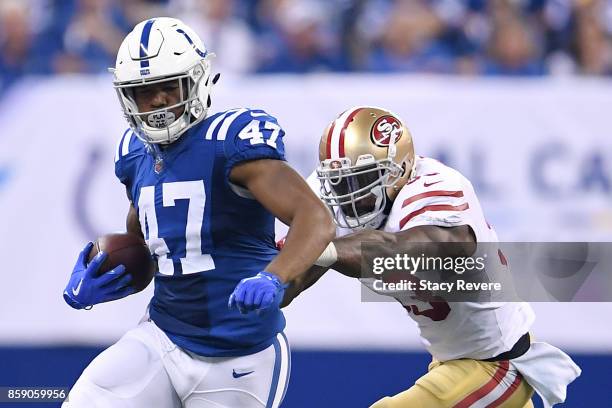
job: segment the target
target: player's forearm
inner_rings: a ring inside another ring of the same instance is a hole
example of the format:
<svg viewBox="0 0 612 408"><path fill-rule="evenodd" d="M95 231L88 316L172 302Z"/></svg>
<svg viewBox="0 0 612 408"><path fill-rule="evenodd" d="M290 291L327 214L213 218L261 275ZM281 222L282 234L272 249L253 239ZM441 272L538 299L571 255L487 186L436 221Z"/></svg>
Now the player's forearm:
<svg viewBox="0 0 612 408"><path fill-rule="evenodd" d="M361 246L362 242L377 243L384 250L396 242L394 234L376 230L365 230L334 239L333 242L337 252L337 259L332 268L347 276L357 278L361 277L361 261L362 255Z"/></svg>
<svg viewBox="0 0 612 408"><path fill-rule="evenodd" d="M465 225L456 227L446 228L434 226L421 226L394 233L375 230L366 230L338 238L333 241L337 252L337 259L332 268L345 275L358 278L362 276L362 248L361 244L365 242L376 244L376 257L393 257L399 253L412 254L417 257L423 254L432 257L439 257L470 256L475 250L475 239L469 226Z"/></svg>
<svg viewBox="0 0 612 408"><path fill-rule="evenodd" d="M335 235L335 228L331 216L325 207L321 206L314 207L300 204L291 222L289 232L286 238L283 248L278 255L267 267L266 271L276 274L285 283L289 283L298 279L307 272Z"/></svg>
<svg viewBox="0 0 612 408"><path fill-rule="evenodd" d="M287 307L296 297L315 283L328 271L328 268L314 265L303 274L302 274L297 278L292 281L290 285L285 291L282 303L281 303L280 307Z"/></svg>

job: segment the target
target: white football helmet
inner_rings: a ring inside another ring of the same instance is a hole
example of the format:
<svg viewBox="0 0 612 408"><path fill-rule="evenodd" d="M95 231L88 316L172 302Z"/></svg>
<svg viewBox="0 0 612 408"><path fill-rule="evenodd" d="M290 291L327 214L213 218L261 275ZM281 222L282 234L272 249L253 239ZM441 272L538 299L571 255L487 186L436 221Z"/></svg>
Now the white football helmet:
<svg viewBox="0 0 612 408"><path fill-rule="evenodd" d="M191 127L205 118L210 104L210 92L219 75L212 79L210 59L214 54L208 52L197 34L180 20L166 17L161 17L140 22L126 37L119 48L115 68L109 69L114 75L114 84L125 116L135 134L146 143L159 144L172 143ZM178 81L180 89L180 102L174 105L146 112L140 112L134 98L134 88L167 81ZM177 119L171 110L179 107L184 107L182 114Z"/></svg>

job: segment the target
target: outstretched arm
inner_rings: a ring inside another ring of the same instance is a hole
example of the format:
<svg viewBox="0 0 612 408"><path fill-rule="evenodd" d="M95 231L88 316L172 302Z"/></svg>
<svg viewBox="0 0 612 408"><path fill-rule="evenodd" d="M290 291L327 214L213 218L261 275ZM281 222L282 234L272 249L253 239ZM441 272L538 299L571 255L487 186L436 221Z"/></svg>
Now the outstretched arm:
<svg viewBox="0 0 612 408"><path fill-rule="evenodd" d="M280 306L282 308L288 306L296 297L315 283L329 270L328 268L315 265L313 265L301 276L293 280L290 285L285 291L283 299Z"/></svg>
<svg viewBox="0 0 612 408"><path fill-rule="evenodd" d="M418 254L425 253L429 256L435 257L460 256L470 256L475 250L475 238L470 227L465 225L449 228L434 226L420 226L396 233L392 233L376 230L364 230L334 239L333 244L336 250L337 258L331 268L349 277L359 278L363 277L361 245L364 242L380 244L376 256L385 257L393 257L398 253ZM289 305L297 296L315 283L328 271L327 267L313 265L308 271L299 278L293 281L290 287L286 290L281 307ZM429 245L434 242L441 245ZM452 245L444 245L448 242Z"/></svg>
<svg viewBox="0 0 612 408"><path fill-rule="evenodd" d="M442 227L429 225L415 227L395 233L386 232L377 230L364 230L335 239L333 243L337 252L337 258L331 267L346 276L357 278L361 277L361 242L379 243L377 257L394 257L397 253L418 254L424 253L429 256L435 257L460 256L469 256L473 254L476 248L476 241L472 229L467 225L452 227ZM429 245L432 243L439 243L439 245Z"/></svg>

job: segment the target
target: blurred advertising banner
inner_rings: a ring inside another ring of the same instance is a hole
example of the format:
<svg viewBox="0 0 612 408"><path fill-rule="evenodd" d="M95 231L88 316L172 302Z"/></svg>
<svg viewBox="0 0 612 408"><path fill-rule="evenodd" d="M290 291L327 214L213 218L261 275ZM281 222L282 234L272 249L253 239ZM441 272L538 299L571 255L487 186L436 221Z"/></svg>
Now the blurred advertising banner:
<svg viewBox="0 0 612 408"><path fill-rule="evenodd" d="M585 241L612 241L612 82L601 80L550 79L514 80L411 76L258 76L243 78L222 78L213 93L213 111L244 106L262 108L278 118L286 133L287 158L306 177L317 165L318 141L325 126L350 106L367 104L388 108L403 118L413 135L417 154L435 157L460 170L472 181L489 221L504 242ZM126 126L109 76L70 76L51 79L30 78L15 87L0 103L0 207L2 278L0 289L0 343L107 343L115 340L143 316L152 289L118 302L96 306L92 311L74 311L64 304L61 294L77 255L86 242L103 233L124 229L128 206L123 187L114 176L113 161L115 145ZM415 327L403 308L389 303L362 303L359 282L331 273L287 308L288 334L295 346L335 348L420 348ZM612 330L601 324L602 317L612 314L611 303L541 303L534 306L539 316L534 331L537 338L575 349L610 349ZM566 324L558 325L560 315Z"/></svg>

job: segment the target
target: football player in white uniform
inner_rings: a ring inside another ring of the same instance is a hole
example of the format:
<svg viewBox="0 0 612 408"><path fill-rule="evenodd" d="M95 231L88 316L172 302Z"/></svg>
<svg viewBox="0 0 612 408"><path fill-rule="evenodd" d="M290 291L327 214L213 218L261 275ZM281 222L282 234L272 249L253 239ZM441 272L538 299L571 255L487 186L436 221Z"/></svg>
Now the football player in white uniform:
<svg viewBox="0 0 612 408"><path fill-rule="evenodd" d="M431 158L415 156L411 134L398 117L385 109L364 106L349 109L336 118L325 130L320 141L320 165L307 181L330 208L338 225L337 237L322 254L306 279L300 281L285 295L285 302L314 283L329 267L351 277L361 278L361 242L380 243L380 256L394 256L390 251L420 254L420 243L455 242L466 256L472 255L478 243L498 241L495 231L486 221L471 183L459 172ZM531 341L529 331L535 316L529 304L521 302L430 302L397 299L417 323L424 344L433 357L428 372L407 390L395 396L381 398L372 408L459 407L533 407L531 397L535 388L548 407L565 400L566 386L580 374L580 370L566 354L551 345ZM439 245L438 256L446 256L444 246ZM506 263L501 254L499 263Z"/></svg>

